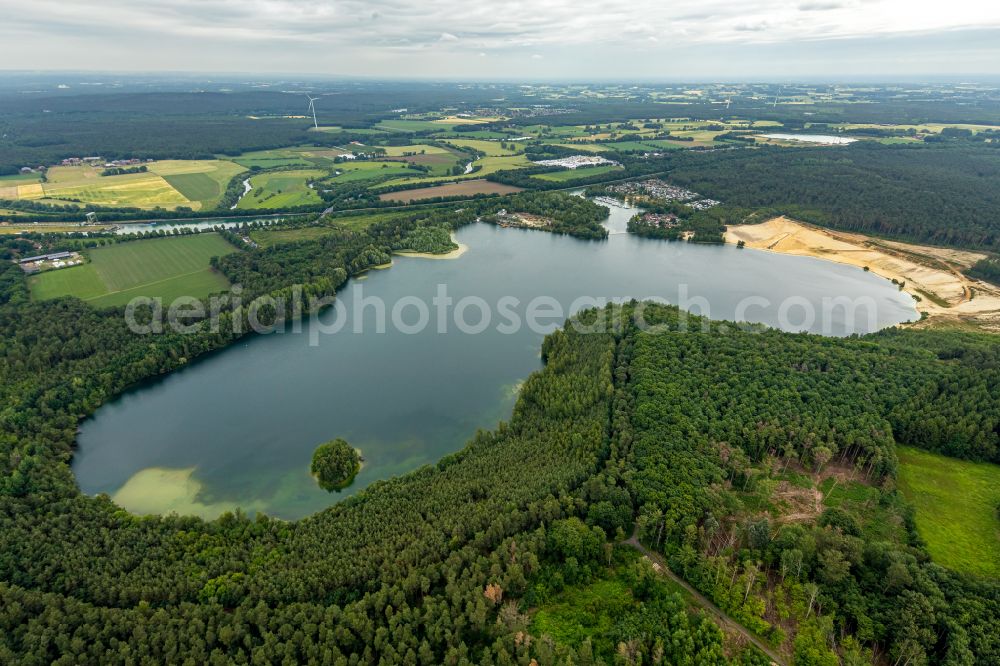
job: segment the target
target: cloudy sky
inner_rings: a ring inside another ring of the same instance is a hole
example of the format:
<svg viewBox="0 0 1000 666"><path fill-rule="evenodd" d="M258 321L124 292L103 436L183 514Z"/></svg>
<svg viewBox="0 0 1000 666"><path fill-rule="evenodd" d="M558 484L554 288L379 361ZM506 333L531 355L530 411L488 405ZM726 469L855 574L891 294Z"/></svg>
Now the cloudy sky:
<svg viewBox="0 0 1000 666"><path fill-rule="evenodd" d="M982 75L1000 77L1000 2L993 0L952 0L946 3L917 0L630 0L536 0L532 1L436 0L142 0L0 0L0 69L129 70L286 73L396 77L503 79L533 78L624 79L899 77Z"/></svg>

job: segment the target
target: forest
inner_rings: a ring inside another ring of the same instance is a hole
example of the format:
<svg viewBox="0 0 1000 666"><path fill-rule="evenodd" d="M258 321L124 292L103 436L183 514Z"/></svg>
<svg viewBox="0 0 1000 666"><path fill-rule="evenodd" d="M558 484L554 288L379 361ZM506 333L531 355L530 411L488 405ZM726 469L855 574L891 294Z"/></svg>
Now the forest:
<svg viewBox="0 0 1000 666"><path fill-rule="evenodd" d="M551 220L552 224L544 229L553 233L564 234L587 239L605 239L609 233L602 223L608 216L608 209L585 198L558 192L524 192L497 199L479 202L475 209L488 222L496 222L495 214L501 210L529 213Z"/></svg>
<svg viewBox="0 0 1000 666"><path fill-rule="evenodd" d="M967 275L974 278L981 279L996 285L1000 286L1000 259L993 257L989 257L979 261L975 264L967 271Z"/></svg>
<svg viewBox="0 0 1000 666"><path fill-rule="evenodd" d="M237 92L124 92L111 96L103 94L24 97L0 94L0 175L16 173L21 166L51 165L64 158L98 154L104 158L203 159L218 153L228 155L305 143L338 144L368 137L351 135L350 128L367 128L382 119L394 116L389 110L402 105L417 111L429 111L458 102L472 103L488 100L488 92L451 86L440 88L417 84L371 82L336 85L316 108L320 124L338 125L345 130L335 135L307 131L310 125L302 120L281 118L306 112L305 95L269 91Z"/></svg>
<svg viewBox="0 0 1000 666"><path fill-rule="evenodd" d="M672 568L778 646L790 624L797 624L794 653L798 663L838 663L829 646L840 643L840 657L884 658L893 663L990 663L1000 656L1000 642L991 626L1000 607L1000 588L996 583L962 578L930 562L895 486L896 444L930 448L960 457L997 460L997 350L990 335L888 330L866 339L832 340L688 321L689 317L654 309L647 319L660 333L635 335L628 384L633 407L623 477L638 511L638 524L644 539L664 552ZM784 523L761 512L756 486L765 487L792 462L819 476L827 465L850 470L870 502L851 511L830 506L807 522Z"/></svg>
<svg viewBox="0 0 1000 666"><path fill-rule="evenodd" d="M774 208L794 218L834 228L927 243L981 249L1000 248L1000 152L994 144L951 143L923 145L885 145L864 141L841 148L821 147L790 150L769 148L710 152L678 151L670 156L670 181L736 206Z"/></svg>

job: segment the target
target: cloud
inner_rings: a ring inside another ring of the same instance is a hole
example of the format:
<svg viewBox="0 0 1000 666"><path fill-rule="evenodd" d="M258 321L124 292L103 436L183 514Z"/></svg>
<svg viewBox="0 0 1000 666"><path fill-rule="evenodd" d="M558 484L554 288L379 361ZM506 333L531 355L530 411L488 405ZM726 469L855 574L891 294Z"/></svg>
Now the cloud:
<svg viewBox="0 0 1000 666"><path fill-rule="evenodd" d="M769 26L764 21L759 23L753 24L741 23L734 26L734 30L741 32L762 32L767 30Z"/></svg>
<svg viewBox="0 0 1000 666"><path fill-rule="evenodd" d="M469 53L491 53L490 62L523 62L525 52L545 57L546 66L562 61L583 68L644 52L648 62L657 62L657 54L683 52L694 63L709 49L752 49L778 44L806 50L812 42L936 36L963 30L1000 29L1000 4L971 0L952 0L946 13L928 0L779 0L670 0L508 0L501 15L494 0L426 0L420 4L399 0L160 0L140 3L129 0L0 0L0 62L8 69L67 66L113 69L123 66L169 69L192 67L242 71L281 66L283 71L312 71L330 62L350 74L427 67L426 72L445 71L443 44L468 45ZM583 54L584 58L551 57L563 53ZM994 56L996 47L981 56ZM675 55L671 65L682 65ZM417 56L442 60L422 61Z"/></svg>
<svg viewBox="0 0 1000 666"><path fill-rule="evenodd" d="M829 11L846 7L845 3L833 1L821 1L807 2L799 5L799 10L804 12L815 11Z"/></svg>
<svg viewBox="0 0 1000 666"><path fill-rule="evenodd" d="M551 0L543 3L515 0L506 3L502 21L492 0L428 0L418 4L395 0L160 0L154 3L137 3L130 0L104 0L97 4L89 0L0 0L9 34L27 28L36 34L76 32L78 37L96 30L125 37L138 34L271 43L292 40L357 44L395 44L405 37L413 44L472 38L482 47L503 48L514 43L554 46L580 44L625 44L627 32L635 29L658 30L668 34L683 30L699 43L727 42L752 26L767 25L774 41L794 41L834 37L858 37L926 31L938 32L961 27L1000 26L1000 3L954 0L948 12L932 11L929 0L866 0L863 12L832 12L851 5L855 0L749 0L738 4L723 0L673 0L670 4L655 0Z"/></svg>

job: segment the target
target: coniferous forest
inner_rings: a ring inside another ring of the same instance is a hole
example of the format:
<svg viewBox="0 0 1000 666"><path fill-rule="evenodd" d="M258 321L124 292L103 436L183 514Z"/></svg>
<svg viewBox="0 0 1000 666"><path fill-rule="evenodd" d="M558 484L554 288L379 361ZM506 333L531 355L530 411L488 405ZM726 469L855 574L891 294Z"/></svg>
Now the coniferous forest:
<svg viewBox="0 0 1000 666"><path fill-rule="evenodd" d="M866 140L837 149L804 147L793 151L777 149L703 152L689 151L670 157L670 180L736 206L775 208L792 217L824 226L933 244L995 250L1000 244L1000 229L997 224L1000 207L1000 154L997 143L951 141L918 145L883 145Z"/></svg>

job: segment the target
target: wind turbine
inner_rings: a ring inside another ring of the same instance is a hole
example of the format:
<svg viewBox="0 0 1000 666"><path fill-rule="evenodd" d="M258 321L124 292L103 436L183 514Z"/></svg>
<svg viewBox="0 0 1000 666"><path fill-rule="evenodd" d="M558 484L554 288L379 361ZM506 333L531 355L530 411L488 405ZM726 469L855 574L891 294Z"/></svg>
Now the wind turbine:
<svg viewBox="0 0 1000 666"><path fill-rule="evenodd" d="M314 103L318 98L312 98L309 94L305 94L309 100L309 109L312 114L314 122L314 127L318 130L318 122L316 116L316 112L315 108Z"/></svg>
<svg viewBox="0 0 1000 666"><path fill-rule="evenodd" d="M773 104L773 108L776 108L780 94L781 94L781 88L779 87L778 93L777 93Z"/></svg>
<svg viewBox="0 0 1000 666"><path fill-rule="evenodd" d="M726 99L726 109L728 110L730 107L731 101L731 97Z"/></svg>

